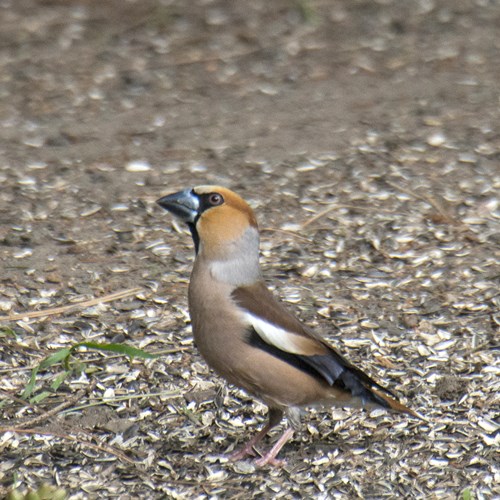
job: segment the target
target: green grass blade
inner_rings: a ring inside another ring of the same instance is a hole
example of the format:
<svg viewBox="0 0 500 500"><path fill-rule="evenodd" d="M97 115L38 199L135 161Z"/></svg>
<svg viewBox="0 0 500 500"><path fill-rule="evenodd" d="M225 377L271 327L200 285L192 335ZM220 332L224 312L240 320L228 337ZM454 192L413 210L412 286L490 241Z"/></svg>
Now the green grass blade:
<svg viewBox="0 0 500 500"><path fill-rule="evenodd" d="M29 398L34 391L36 382L36 378L39 371L45 369L66 359L71 353L71 349L67 348L64 348L51 355L46 358L37 366L33 369L29 381L20 397L25 399Z"/></svg>
<svg viewBox="0 0 500 500"><path fill-rule="evenodd" d="M125 344L107 343L86 342L82 342L74 345L71 349L72 352L80 347L85 347L89 349L112 352L119 354L123 354L128 356L132 358L136 357L146 359L154 359L160 356L148 353L142 350Z"/></svg>

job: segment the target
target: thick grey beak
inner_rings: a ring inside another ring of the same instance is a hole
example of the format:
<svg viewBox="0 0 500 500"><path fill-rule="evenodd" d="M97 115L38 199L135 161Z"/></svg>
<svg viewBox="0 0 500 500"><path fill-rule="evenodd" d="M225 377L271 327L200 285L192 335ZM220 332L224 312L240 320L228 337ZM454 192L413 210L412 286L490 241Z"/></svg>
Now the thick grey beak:
<svg viewBox="0 0 500 500"><path fill-rule="evenodd" d="M194 223L198 215L199 205L199 199L192 189L187 189L176 193L165 196L156 201L160 206L171 213L178 218L187 223Z"/></svg>

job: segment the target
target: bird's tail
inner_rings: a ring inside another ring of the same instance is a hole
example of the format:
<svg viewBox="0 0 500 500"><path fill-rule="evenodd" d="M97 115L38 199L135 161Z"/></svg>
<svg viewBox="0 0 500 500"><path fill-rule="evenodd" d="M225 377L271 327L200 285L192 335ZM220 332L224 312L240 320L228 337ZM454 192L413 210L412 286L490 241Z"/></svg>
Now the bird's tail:
<svg viewBox="0 0 500 500"><path fill-rule="evenodd" d="M386 404L382 405L395 411L407 414L425 421L428 421L425 417L411 409L399 402L395 399L385 394L380 390L371 386L370 390L379 400L383 400Z"/></svg>
<svg viewBox="0 0 500 500"><path fill-rule="evenodd" d="M359 398L363 406L377 406L390 409L397 412L404 413L423 420L427 422L426 418L398 401L397 396L388 389L379 384L364 372L348 361L336 352L332 352L338 365L342 366L337 381L342 383L351 393L355 398ZM332 355L329 358L334 359Z"/></svg>

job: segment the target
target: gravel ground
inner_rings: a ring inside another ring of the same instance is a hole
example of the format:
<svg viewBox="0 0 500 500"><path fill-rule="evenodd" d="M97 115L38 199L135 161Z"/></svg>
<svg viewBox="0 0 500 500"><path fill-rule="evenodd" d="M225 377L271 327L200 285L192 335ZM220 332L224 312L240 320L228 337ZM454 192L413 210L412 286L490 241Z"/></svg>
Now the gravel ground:
<svg viewBox="0 0 500 500"><path fill-rule="evenodd" d="M71 498L367 498L500 499L499 437L500 219L500 104L498 86L500 78L499 3L491 1L306 0L244 1L0 0L0 409L0 497L13 487L22 492L47 484L64 489ZM299 316L347 356L430 420L424 423L403 415L336 408L307 412L301 432L282 450L285 467L257 469L251 461L230 462L224 457L265 421L266 407L211 374L193 346L185 297L193 255L190 237L153 203L160 195L205 182L223 184L239 192L255 208L262 230L262 263L267 281ZM121 343L161 356L147 359L82 348L74 352L68 365L40 366L41 361L80 342ZM37 366L36 384L28 401L21 396Z"/></svg>

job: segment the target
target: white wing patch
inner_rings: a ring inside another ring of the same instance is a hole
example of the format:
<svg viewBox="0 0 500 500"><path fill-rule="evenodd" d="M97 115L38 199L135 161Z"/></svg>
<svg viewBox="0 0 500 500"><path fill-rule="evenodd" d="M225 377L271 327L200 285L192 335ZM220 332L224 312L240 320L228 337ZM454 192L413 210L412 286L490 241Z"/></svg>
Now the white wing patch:
<svg viewBox="0 0 500 500"><path fill-rule="evenodd" d="M291 354L301 354L303 353L300 347L299 336L266 321L246 311L244 314L245 319L249 322L258 334L265 342Z"/></svg>

